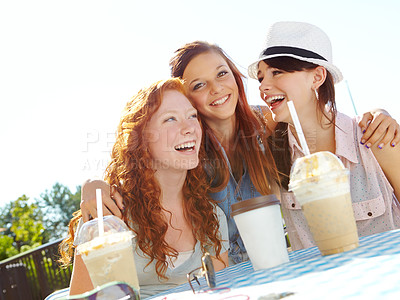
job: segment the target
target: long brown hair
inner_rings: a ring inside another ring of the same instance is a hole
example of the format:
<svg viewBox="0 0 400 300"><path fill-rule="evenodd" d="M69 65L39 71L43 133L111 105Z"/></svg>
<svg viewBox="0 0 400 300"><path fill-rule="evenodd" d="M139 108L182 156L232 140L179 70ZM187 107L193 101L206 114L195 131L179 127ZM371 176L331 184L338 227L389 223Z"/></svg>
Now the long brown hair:
<svg viewBox="0 0 400 300"><path fill-rule="evenodd" d="M276 162L277 167L281 175L281 183L283 187L288 188L289 177L291 166L291 159L288 141L288 124L279 122L271 139L274 141L272 148L272 152ZM323 84L318 89L318 111L328 119L329 123L335 125L335 117L337 113L335 99L335 91L333 77L328 71L327 76ZM268 59L263 61L270 67L289 72L295 72L315 69L318 65L308 62L303 61L290 57L283 56ZM326 109L328 109L328 113L327 115Z"/></svg>
<svg viewBox="0 0 400 300"><path fill-rule="evenodd" d="M232 61L219 46L201 41L196 41L187 44L175 51L175 55L171 58L170 62L171 72L172 76L182 78L184 72L187 66L193 58L203 53L210 52L215 52L224 58L233 73L239 92L239 99L235 114L237 120L235 129L237 133L235 144L236 144L235 155L234 160L241 163L232 164L234 168L240 168L233 171L242 175L243 169L242 159L244 160L252 182L260 194L270 194L272 181L278 181L278 176L273 158L269 148L267 138L272 133L268 131L264 117L260 114L258 115L252 110L247 101L243 80L243 76ZM207 160L210 170L212 185L211 192L216 192L222 190L227 184L229 180L229 170L220 146L213 133L211 128L204 122L205 140L204 142L208 156Z"/></svg>
<svg viewBox="0 0 400 300"><path fill-rule="evenodd" d="M150 263L156 260L156 271L160 279L166 279L165 274L168 266L167 261L167 255L177 257L178 251L164 241L169 224L165 219L160 201L161 189L154 175L154 171L151 167L152 158L149 151L145 137L142 133L144 132L148 123L161 104L165 90L176 90L186 95L184 87L180 79L173 78L157 82L148 88L140 90L127 104L124 110L118 126L116 141L112 149L111 160L106 170L105 179L110 185L115 187L124 199L123 219L136 234L136 244L150 259ZM204 252L207 246L211 246L215 249L216 255L220 260L221 243L219 233L219 222L214 210L216 203L207 196L209 186L203 166L199 164L196 168L189 170L183 188L183 192L185 200L183 206L185 216L192 226L193 236L200 242L201 248ZM205 150L200 147L200 163Z"/></svg>

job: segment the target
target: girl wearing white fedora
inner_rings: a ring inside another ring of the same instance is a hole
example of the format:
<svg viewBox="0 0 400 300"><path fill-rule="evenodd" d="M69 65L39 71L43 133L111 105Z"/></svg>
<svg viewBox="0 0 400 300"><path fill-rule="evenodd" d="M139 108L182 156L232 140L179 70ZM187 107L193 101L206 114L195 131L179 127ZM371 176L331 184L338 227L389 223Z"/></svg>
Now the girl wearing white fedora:
<svg viewBox="0 0 400 300"><path fill-rule="evenodd" d="M391 140L390 145L384 145L390 141L381 139L376 144L362 143L362 129L357 125L358 117L352 118L336 111L334 84L342 80L342 73L332 62L332 50L329 38L321 29L311 24L298 22L277 22L270 27L267 35L266 44L259 57L248 69L249 76L260 81L259 91L262 98L271 110L273 119L278 123L275 133L276 146L280 151L273 151L276 161L284 162L277 165L280 172L286 175L282 185L287 188L291 164L298 158L304 156L293 123L287 102L293 100L305 137L309 144L311 153L319 151L329 151L336 154L350 171L350 178L352 200L359 236L365 236L393 229L400 228L400 206L398 200L400 196L400 148L395 146L397 140ZM300 207L293 194L285 190L282 194L282 208L288 231L289 238L293 250L310 247L315 245Z"/></svg>

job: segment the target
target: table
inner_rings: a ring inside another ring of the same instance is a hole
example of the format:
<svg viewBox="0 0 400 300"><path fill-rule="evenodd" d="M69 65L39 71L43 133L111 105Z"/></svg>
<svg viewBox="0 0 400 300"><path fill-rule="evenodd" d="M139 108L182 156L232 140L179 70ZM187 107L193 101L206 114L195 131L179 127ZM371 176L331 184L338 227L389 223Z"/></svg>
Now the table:
<svg viewBox="0 0 400 300"><path fill-rule="evenodd" d="M198 293L194 294L191 290L189 284L184 284L147 299L168 300L197 299L224 299L235 300L256 299L260 300L277 299L274 295L287 292L295 293L283 299L400 299L400 230L391 231L360 238L360 246L352 251L322 257L317 247L299 250L289 253L289 262L273 268L255 271L249 261L226 268L216 273L217 286L215 291L210 291L202 277L200 281L201 285Z"/></svg>

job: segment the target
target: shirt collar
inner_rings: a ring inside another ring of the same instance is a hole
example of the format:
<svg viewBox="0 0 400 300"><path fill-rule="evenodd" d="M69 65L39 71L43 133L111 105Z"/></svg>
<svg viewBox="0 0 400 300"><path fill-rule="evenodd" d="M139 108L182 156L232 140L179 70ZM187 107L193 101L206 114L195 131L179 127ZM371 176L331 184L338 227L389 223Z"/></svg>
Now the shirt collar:
<svg viewBox="0 0 400 300"><path fill-rule="evenodd" d="M338 112L336 118L335 136L336 146L336 155L341 156L350 161L354 163L358 163L357 152L356 137L355 127L352 119L348 116Z"/></svg>
<svg viewBox="0 0 400 300"><path fill-rule="evenodd" d="M344 158L354 163L358 163L355 138L354 139L355 134L354 129L353 122L351 118L339 112L337 112L335 129L336 155ZM288 141L291 157L292 162L299 157L304 156L304 153L288 126Z"/></svg>

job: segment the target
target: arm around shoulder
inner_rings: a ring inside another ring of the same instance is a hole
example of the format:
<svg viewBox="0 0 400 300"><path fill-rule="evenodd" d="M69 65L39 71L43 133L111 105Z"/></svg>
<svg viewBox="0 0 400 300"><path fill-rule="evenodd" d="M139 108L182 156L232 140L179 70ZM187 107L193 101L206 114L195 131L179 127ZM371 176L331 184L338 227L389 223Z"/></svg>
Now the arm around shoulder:
<svg viewBox="0 0 400 300"><path fill-rule="evenodd" d="M96 189L101 189L102 191L103 211L103 215L114 215L122 219L121 209L123 209L123 202L122 198L118 192L112 190L109 184L102 180L86 180L82 186L81 191L81 203L80 205L84 222L88 221L91 217L96 218L97 216Z"/></svg>
<svg viewBox="0 0 400 300"><path fill-rule="evenodd" d="M380 165L388 180L392 186L394 190L395 196L400 200L400 147L385 147L381 149L376 145L370 147L375 157Z"/></svg>

